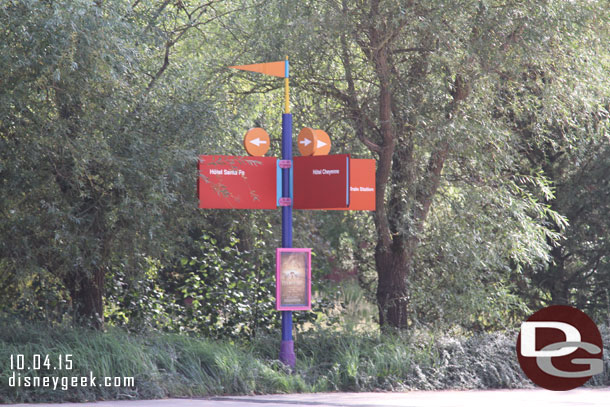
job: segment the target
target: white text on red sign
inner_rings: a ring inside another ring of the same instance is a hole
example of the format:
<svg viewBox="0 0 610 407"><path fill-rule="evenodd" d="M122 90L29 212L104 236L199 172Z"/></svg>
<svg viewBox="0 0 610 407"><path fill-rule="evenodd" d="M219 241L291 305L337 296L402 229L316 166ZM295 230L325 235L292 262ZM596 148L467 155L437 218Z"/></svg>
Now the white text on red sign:
<svg viewBox="0 0 610 407"><path fill-rule="evenodd" d="M242 170L235 170L223 169L225 170L217 169L210 169L209 172L210 175L234 175L232 176L238 175L242 176L246 173Z"/></svg>
<svg viewBox="0 0 610 407"><path fill-rule="evenodd" d="M338 169L331 169L333 170L325 169L313 169L312 171L313 175L336 175L340 174L340 170Z"/></svg>

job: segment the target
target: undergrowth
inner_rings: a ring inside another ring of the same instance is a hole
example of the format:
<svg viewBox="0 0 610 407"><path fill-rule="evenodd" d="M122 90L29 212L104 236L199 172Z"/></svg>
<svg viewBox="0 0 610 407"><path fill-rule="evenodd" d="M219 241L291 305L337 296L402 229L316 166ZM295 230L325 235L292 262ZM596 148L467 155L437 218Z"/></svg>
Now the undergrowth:
<svg viewBox="0 0 610 407"><path fill-rule="evenodd" d="M260 335L248 342L230 342L163 333L133 334L116 328L103 332L67 327L50 327L42 325L0 320L0 403L19 402L82 401L109 399L150 399L166 397L196 397L218 395L333 391L396 391L414 389L475 389L532 387L519 368L514 351L516 333L492 333L463 337L435 334L429 331L415 331L405 335L386 335L369 332L340 332L329 330L314 330L296 335L297 366L294 372L288 371L277 359L279 338ZM23 377L41 376L62 377L66 376L135 377L135 387L70 387L66 390L40 387L10 386L9 380L13 374ZM50 369L28 370L37 354L55 361L58 356L72 354L73 370L56 370ZM608 350L610 333L606 327L603 331L605 347L605 373L592 378L590 385L610 385ZM11 370L10 356L24 355L24 371Z"/></svg>

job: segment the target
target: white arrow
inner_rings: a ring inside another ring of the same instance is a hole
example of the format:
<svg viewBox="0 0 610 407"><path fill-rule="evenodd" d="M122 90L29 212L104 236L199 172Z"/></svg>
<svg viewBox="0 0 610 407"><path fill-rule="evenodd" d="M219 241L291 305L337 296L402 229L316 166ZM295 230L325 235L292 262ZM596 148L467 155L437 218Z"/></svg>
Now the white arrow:
<svg viewBox="0 0 610 407"><path fill-rule="evenodd" d="M318 140L317 141L317 147L315 148L319 148L324 146L327 145L325 142Z"/></svg>
<svg viewBox="0 0 610 407"><path fill-rule="evenodd" d="M300 141L300 144L302 144L306 147L307 146L311 143L311 140L307 138L303 139L305 140Z"/></svg>
<svg viewBox="0 0 610 407"><path fill-rule="evenodd" d="M262 140L257 137L257 138L254 139L250 141L250 142L258 147L262 144L267 144L267 142L266 140Z"/></svg>

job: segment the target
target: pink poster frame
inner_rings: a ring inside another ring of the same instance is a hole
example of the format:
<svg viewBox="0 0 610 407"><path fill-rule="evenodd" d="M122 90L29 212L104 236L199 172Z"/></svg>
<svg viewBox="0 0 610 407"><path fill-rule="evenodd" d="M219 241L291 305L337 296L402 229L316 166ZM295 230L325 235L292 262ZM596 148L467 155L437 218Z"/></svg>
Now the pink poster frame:
<svg viewBox="0 0 610 407"><path fill-rule="evenodd" d="M311 310L311 248L277 248L276 251L276 310L281 311L288 311ZM281 302L281 289L282 291L280 274L281 264L281 253L290 253L293 252L307 252L307 284L307 304L299 305L282 305Z"/></svg>

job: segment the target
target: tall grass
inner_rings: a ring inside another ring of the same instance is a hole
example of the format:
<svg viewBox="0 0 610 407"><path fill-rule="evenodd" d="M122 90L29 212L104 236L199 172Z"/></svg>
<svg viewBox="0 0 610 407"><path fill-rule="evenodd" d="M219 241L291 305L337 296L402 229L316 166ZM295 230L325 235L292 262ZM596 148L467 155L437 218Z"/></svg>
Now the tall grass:
<svg viewBox="0 0 610 407"><path fill-rule="evenodd" d="M300 376L288 374L279 362L267 361L254 356L248 348L231 343L171 334L153 333L146 335L134 335L118 329L111 329L106 332L97 332L84 329L60 328L14 322L0 321L0 402L69 401L84 401L106 399L149 399L165 397L184 397L210 395L306 391L311 390ZM56 377L89 376L90 372L97 377L135 377L135 387L70 387L66 390L49 388L27 388L23 386L9 386L9 378L15 373L31 377L38 375ZM28 370L35 354L44 356L49 355L53 361L61 355L72 354L73 370ZM22 371L10 370L10 356L24 355L26 369Z"/></svg>
<svg viewBox="0 0 610 407"><path fill-rule="evenodd" d="M413 331L406 335L383 335L378 332L314 330L296 335L297 367L292 373L276 360L279 347L279 337L258 336L249 342L239 343L216 341L173 334L153 333L138 336L115 328L102 332L64 327L55 327L0 320L0 402L85 401L98 399L143 399L216 395L332 391L396 391L412 389L476 389L530 387L530 382L523 376L517 362L514 350L516 335L512 333L493 333L466 337L452 336L425 331ZM26 371L23 375L60 376L88 376L90 371L96 376L134 376L135 387L71 387L67 390L43 388L10 387L7 379L15 372L10 370L10 355L24 354L26 363L35 355L73 355L73 371ZM590 380L591 385L610 386L610 364L608 356L609 329L603 328L606 371Z"/></svg>

